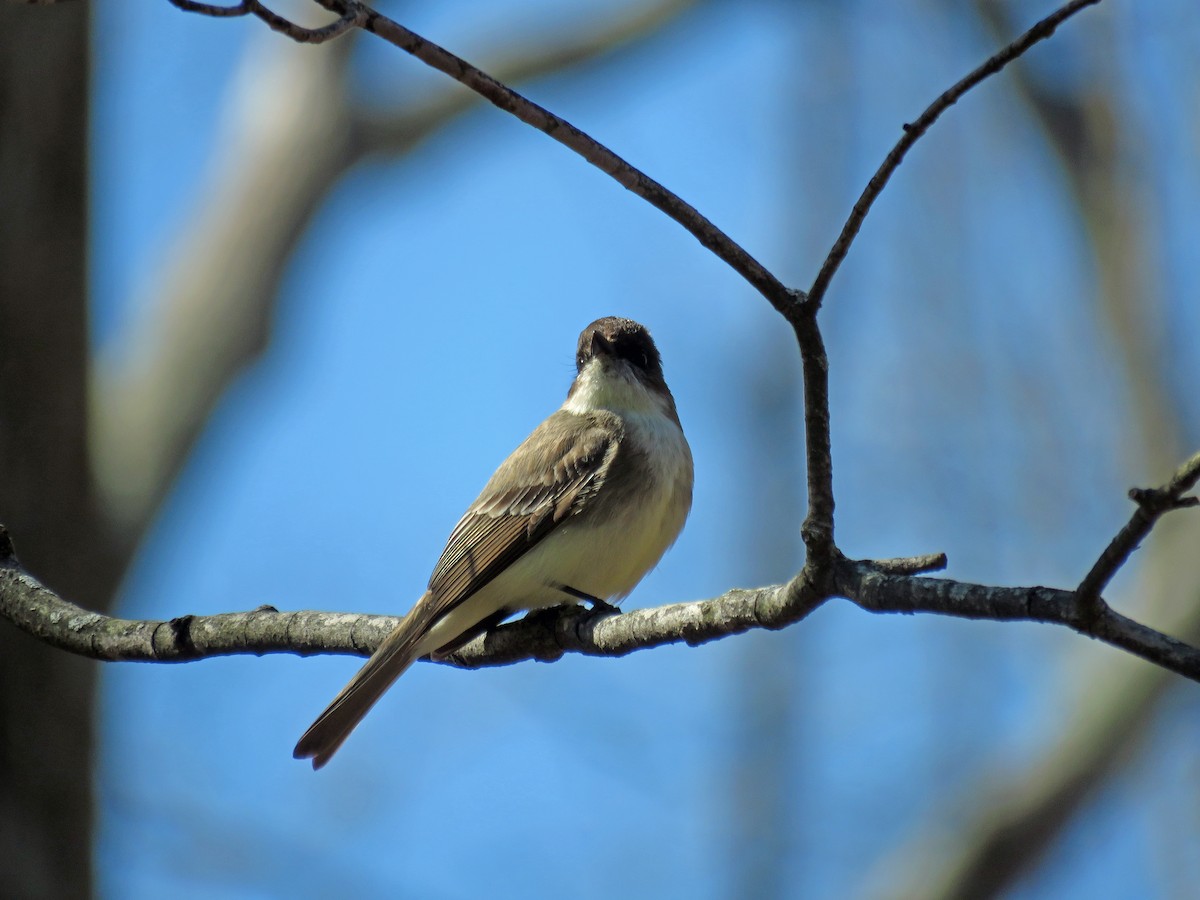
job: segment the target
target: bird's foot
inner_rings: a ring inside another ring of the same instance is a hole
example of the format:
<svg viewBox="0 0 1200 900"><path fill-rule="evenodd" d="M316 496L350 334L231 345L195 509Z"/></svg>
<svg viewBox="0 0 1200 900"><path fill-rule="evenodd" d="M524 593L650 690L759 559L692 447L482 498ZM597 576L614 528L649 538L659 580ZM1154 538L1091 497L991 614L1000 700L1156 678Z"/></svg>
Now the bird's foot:
<svg viewBox="0 0 1200 900"><path fill-rule="evenodd" d="M590 605L589 616L606 616L619 614L619 609L605 600L591 595L567 585L560 585L559 589L579 601L585 602Z"/></svg>

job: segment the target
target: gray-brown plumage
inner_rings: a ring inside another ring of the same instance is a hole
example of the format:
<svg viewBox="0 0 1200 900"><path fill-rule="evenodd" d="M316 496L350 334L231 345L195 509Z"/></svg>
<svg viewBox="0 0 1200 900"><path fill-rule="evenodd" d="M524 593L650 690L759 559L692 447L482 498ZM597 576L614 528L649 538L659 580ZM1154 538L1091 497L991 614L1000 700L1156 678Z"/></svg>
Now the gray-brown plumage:
<svg viewBox="0 0 1200 900"><path fill-rule="evenodd" d="M295 757L312 759L314 768L323 766L384 692L417 658L449 652L515 611L572 602L580 596L604 600L627 595L679 534L691 504L692 462L652 339L642 326L625 318L607 317L590 324L579 337L576 376L563 407L551 415L504 461L452 532L424 595L296 744Z"/></svg>

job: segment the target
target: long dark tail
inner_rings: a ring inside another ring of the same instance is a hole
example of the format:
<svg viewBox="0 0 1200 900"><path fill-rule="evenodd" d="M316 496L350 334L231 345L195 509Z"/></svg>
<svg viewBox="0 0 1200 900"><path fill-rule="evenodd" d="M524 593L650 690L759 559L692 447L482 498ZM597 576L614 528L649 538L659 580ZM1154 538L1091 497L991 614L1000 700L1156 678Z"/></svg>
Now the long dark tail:
<svg viewBox="0 0 1200 900"><path fill-rule="evenodd" d="M295 759L311 758L314 771L324 766L379 699L416 659L421 639L428 631L427 603L419 601L299 740L293 752Z"/></svg>

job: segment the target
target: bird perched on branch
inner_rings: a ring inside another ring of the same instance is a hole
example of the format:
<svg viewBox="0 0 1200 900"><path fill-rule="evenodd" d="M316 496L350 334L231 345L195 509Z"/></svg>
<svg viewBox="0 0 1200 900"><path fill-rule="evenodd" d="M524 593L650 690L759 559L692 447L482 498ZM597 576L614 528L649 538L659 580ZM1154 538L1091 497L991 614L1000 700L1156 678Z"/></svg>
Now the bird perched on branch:
<svg viewBox="0 0 1200 900"><path fill-rule="evenodd" d="M560 409L553 413L503 462L454 529L422 597L296 744L294 757L312 759L314 769L324 766L378 699L413 662L424 656L444 657L515 612L583 600L598 604L627 596L678 537L690 509L693 483L693 460L662 370L660 355L648 331L634 320L607 316L589 324L580 334L576 356L577 374Z"/></svg>

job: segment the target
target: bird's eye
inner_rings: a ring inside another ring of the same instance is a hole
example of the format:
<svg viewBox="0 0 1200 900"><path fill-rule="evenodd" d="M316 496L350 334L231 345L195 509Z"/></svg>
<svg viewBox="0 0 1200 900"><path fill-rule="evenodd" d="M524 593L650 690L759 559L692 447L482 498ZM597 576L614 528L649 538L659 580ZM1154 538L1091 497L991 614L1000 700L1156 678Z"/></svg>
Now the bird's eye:
<svg viewBox="0 0 1200 900"><path fill-rule="evenodd" d="M648 356L644 351L641 355L641 365L644 370L649 371L649 363Z"/></svg>

